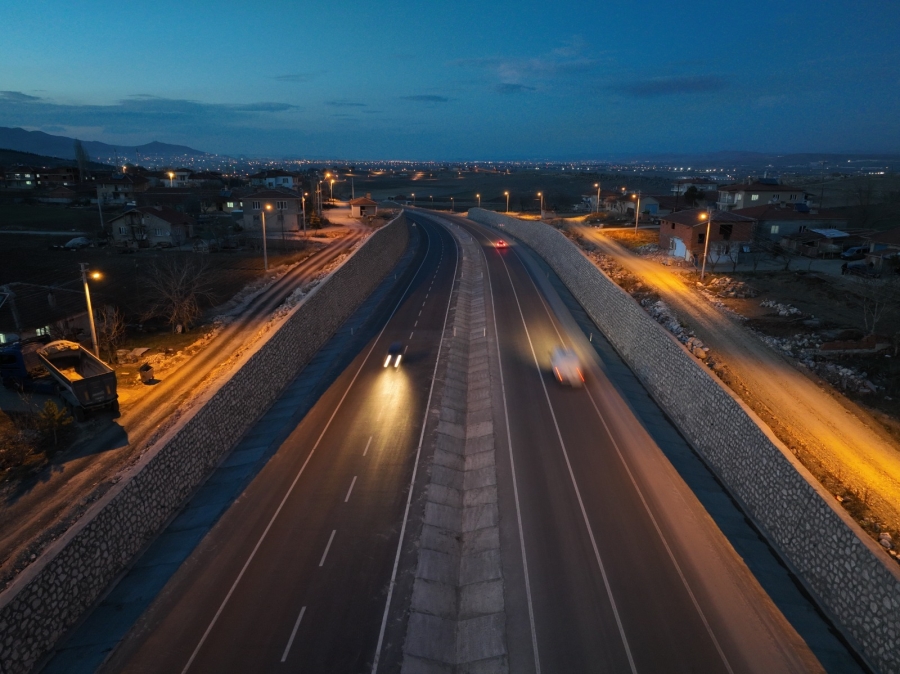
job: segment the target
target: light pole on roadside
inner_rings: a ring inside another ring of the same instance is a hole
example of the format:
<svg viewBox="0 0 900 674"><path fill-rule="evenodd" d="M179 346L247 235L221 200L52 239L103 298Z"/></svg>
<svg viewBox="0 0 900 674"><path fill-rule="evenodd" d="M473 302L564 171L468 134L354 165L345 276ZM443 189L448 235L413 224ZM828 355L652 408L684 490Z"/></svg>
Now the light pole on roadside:
<svg viewBox="0 0 900 674"><path fill-rule="evenodd" d="M594 185L597 189L597 193L596 212L598 212L599 214L600 208L600 199L601 187L599 182Z"/></svg>
<svg viewBox="0 0 900 674"><path fill-rule="evenodd" d="M509 212L509 203L510 195L509 191L505 191L504 194L506 197L506 214L510 213Z"/></svg>
<svg viewBox="0 0 900 674"><path fill-rule="evenodd" d="M701 270L701 275L700 280L703 281L705 277L705 270L708 252L710 233L711 229L712 213L711 207L707 207L707 211L705 214L701 214L701 220L704 216L707 222L706 233L704 241L704 249L703 260Z"/></svg>
<svg viewBox="0 0 900 674"><path fill-rule="evenodd" d="M538 191L537 195L540 199L540 218L544 217L543 216L543 193Z"/></svg>
<svg viewBox="0 0 900 674"><path fill-rule="evenodd" d="M333 189L333 185L335 181L333 177L329 182L330 182L330 203L334 204Z"/></svg>
<svg viewBox="0 0 900 674"><path fill-rule="evenodd" d="M433 195L429 195L429 199L431 200L431 207L433 210Z"/></svg>
<svg viewBox="0 0 900 674"><path fill-rule="evenodd" d="M478 202L478 206L480 209L480 204L481 196L480 194L476 194L476 195Z"/></svg>
<svg viewBox="0 0 900 674"><path fill-rule="evenodd" d="M635 233L637 233L640 208L641 192L639 189L636 195L635 194L636 199L635 216Z"/></svg>
<svg viewBox="0 0 900 674"><path fill-rule="evenodd" d="M267 253L266 230L266 212L272 208L271 204L264 204L263 207L261 216L262 228L262 241L263 247L264 269L266 272L268 269Z"/></svg>
<svg viewBox="0 0 900 674"><path fill-rule="evenodd" d="M79 263L83 282L86 302L91 334L94 355L99 358L99 352L97 336L88 283L88 263ZM102 277L99 272L94 272L89 275L94 279L98 279Z"/></svg>
<svg viewBox="0 0 900 674"><path fill-rule="evenodd" d="M454 212L454 206L455 204L454 199L455 198L451 197L451 212Z"/></svg>
<svg viewBox="0 0 900 674"><path fill-rule="evenodd" d="M174 172L169 172L168 175L170 179L170 188L174 188L174 179L175 175Z"/></svg>
<svg viewBox="0 0 900 674"><path fill-rule="evenodd" d="M413 202L413 206L415 207L415 193L413 193L411 194Z"/></svg>

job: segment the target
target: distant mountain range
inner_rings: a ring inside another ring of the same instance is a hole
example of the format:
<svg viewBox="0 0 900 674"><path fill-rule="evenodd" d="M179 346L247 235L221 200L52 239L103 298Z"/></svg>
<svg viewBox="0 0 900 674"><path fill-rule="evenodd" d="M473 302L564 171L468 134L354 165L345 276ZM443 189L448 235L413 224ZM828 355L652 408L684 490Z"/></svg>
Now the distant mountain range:
<svg viewBox="0 0 900 674"><path fill-rule="evenodd" d="M76 166L75 159L67 159L5 149L0 149L0 166L9 166L20 165L40 167ZM92 161L88 163L88 168L92 170L113 170L112 166L98 162Z"/></svg>
<svg viewBox="0 0 900 674"><path fill-rule="evenodd" d="M66 159L75 159L74 138L52 135L38 131L30 131L20 128L0 127L0 148ZM138 146L112 145L97 141L82 141L83 147L92 159L100 157L112 157L118 152L119 156L133 162L138 154L142 157L162 157L205 156L207 153L185 146L162 143L156 141Z"/></svg>
<svg viewBox="0 0 900 674"><path fill-rule="evenodd" d="M809 166L813 164L822 164L827 166L848 165L854 168L871 165L894 166L900 164L900 154L830 153L770 153L726 150L706 153L657 153L641 155L640 161L650 161L673 165L683 164L694 166L752 166L757 167L772 166L778 168ZM632 156L631 160L638 160L638 156Z"/></svg>

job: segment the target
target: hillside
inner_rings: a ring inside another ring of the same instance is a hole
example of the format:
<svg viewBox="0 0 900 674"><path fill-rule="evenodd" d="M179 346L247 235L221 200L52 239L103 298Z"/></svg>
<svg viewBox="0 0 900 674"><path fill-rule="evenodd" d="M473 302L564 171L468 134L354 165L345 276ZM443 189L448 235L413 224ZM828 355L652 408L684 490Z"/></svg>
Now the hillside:
<svg viewBox="0 0 900 674"><path fill-rule="evenodd" d="M32 153L0 148L0 166L8 166L19 165L43 167L75 166L76 162L72 159L62 159L58 157L46 156ZM98 162L91 161L88 167L94 170L109 170L114 167Z"/></svg>
<svg viewBox="0 0 900 674"><path fill-rule="evenodd" d="M74 138L53 135L38 131L30 131L20 128L0 127L0 147L23 152L74 160ZM207 153L185 146L168 144L156 141L138 146L111 145L97 141L82 141L83 146L90 157L111 157L117 153L122 157L133 161L137 155L159 157L203 156Z"/></svg>

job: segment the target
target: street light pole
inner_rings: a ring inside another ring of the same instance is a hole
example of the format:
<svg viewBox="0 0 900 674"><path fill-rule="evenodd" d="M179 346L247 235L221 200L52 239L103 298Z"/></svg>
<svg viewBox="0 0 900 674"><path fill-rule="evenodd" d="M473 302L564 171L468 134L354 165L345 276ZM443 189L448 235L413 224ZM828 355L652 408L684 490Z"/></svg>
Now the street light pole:
<svg viewBox="0 0 900 674"><path fill-rule="evenodd" d="M599 213L600 209L600 197L601 189L600 184L599 182L594 185L597 189L597 193L596 212Z"/></svg>
<svg viewBox="0 0 900 674"><path fill-rule="evenodd" d="M478 202L478 206L480 209L480 202L481 196L480 194L476 194L476 195Z"/></svg>
<svg viewBox="0 0 900 674"><path fill-rule="evenodd" d="M264 266L264 270L267 271L268 269L267 253L266 230L266 211L271 209L271 204L264 204L262 211L262 240L263 248Z"/></svg>
<svg viewBox="0 0 900 674"><path fill-rule="evenodd" d="M504 194L506 197L506 214L510 213L509 212L509 199L510 195L508 191L505 191Z"/></svg>
<svg viewBox="0 0 900 674"><path fill-rule="evenodd" d="M170 179L170 188L173 188L174 186L174 174L173 172L169 172L168 175Z"/></svg>
<svg viewBox="0 0 900 674"><path fill-rule="evenodd" d="M635 233L637 233L638 228L638 224L640 209L641 191L639 190L636 197L637 199L635 211Z"/></svg>
<svg viewBox="0 0 900 674"><path fill-rule="evenodd" d="M303 224L304 238L307 234L306 225L305 197L308 195L304 191L301 195L302 216Z"/></svg>
<svg viewBox="0 0 900 674"><path fill-rule="evenodd" d="M706 234L704 244L704 252L700 280L703 281L705 277L705 270L709 244L710 233L711 229L712 211L710 207L707 207L706 219L707 223Z"/></svg>
<svg viewBox="0 0 900 674"><path fill-rule="evenodd" d="M542 192L538 192L537 195L539 196L540 200L540 219L544 218L543 217L543 196Z"/></svg>
<svg viewBox="0 0 900 674"><path fill-rule="evenodd" d="M91 302L87 277L88 263L79 263L83 282L90 328L94 355L99 358L99 352L97 336L93 312ZM95 274L94 277L99 279L99 274Z"/></svg>
<svg viewBox="0 0 900 674"><path fill-rule="evenodd" d="M454 212L454 206L455 204L454 199L455 198L451 197L451 212Z"/></svg>
<svg viewBox="0 0 900 674"><path fill-rule="evenodd" d="M415 193L412 193L413 205L415 208Z"/></svg>

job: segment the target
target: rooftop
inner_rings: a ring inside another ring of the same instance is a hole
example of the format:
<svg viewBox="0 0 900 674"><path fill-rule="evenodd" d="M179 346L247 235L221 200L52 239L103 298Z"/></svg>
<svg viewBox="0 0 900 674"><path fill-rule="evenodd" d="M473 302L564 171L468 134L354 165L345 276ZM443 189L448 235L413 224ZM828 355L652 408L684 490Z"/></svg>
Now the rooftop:
<svg viewBox="0 0 900 674"><path fill-rule="evenodd" d="M704 208L695 208L667 214L669 215L659 216L661 221L674 223L693 227L706 224L707 210ZM738 214L732 211L728 211L712 210L712 222L717 223L725 223L754 222L755 219Z"/></svg>

